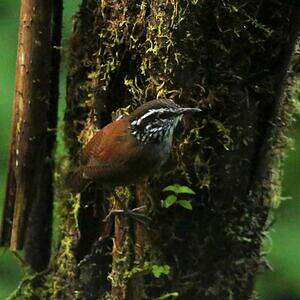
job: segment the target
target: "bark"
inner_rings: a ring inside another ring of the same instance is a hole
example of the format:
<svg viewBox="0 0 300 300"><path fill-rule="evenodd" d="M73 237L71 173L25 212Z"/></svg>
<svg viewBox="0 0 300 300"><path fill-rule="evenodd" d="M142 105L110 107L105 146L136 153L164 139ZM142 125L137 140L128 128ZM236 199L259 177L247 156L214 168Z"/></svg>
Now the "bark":
<svg viewBox="0 0 300 300"><path fill-rule="evenodd" d="M75 295L80 299L164 299L177 296L181 299L253 299L255 276L265 260L261 252L261 247L269 222L269 211L280 196L280 166L286 142L286 135L293 111L292 102L286 91L290 63L299 31L299 6L293 2L252 0L242 4L237 0L221 1L106 1L84 0L77 15L71 42L65 131L71 168L77 165L79 150L97 128L103 126L112 120L111 112L130 105L129 110L146 101L161 97L171 98L183 106L199 106L204 112L202 119L188 120L178 129L171 158L161 173L150 179L146 185L117 190L129 208L146 204L146 212L152 219L149 229L116 215L114 227L111 231L101 220L114 206L111 195L92 186L80 195L74 196L64 191L60 191L61 240L56 259L46 275L41 275L44 298L69 299ZM196 192L195 196L182 196L193 202L191 211L175 205L167 209L161 207L161 199L167 197L162 188L175 183L189 186ZM156 278L153 273L154 267L167 265L171 271ZM30 281L26 286L33 296L39 292ZM101 234L110 238L98 239Z"/></svg>
<svg viewBox="0 0 300 300"><path fill-rule="evenodd" d="M130 237L129 230L130 230L128 222L123 216L115 216L115 226L113 242L112 257L112 269L110 275L112 279L111 295L113 299L119 299L126 300L126 293L127 288L125 283L123 279L125 275L123 271L127 269L130 262L130 246L129 248ZM120 202L116 202L112 209L122 209L129 205L125 202L122 206Z"/></svg>
<svg viewBox="0 0 300 300"><path fill-rule="evenodd" d="M135 265L143 265L143 263L147 258L147 248L150 241L149 236L149 228L143 224L137 222L133 225L134 229L134 246L132 251L134 255ZM146 298L146 290L144 278L145 272L135 272L131 278L128 284L128 298L135 300ZM135 196L135 203L134 201L136 207L144 207L149 208L143 212L149 215L151 208L151 202L148 196L148 179L146 181L136 185Z"/></svg>
<svg viewBox="0 0 300 300"><path fill-rule="evenodd" d="M42 178L38 187L38 192L34 200L30 214L29 221L27 227L26 239L24 247L25 253L25 261L36 271L41 271L47 269L51 254L53 210L54 186L54 160L56 141L58 111L59 89L59 77L61 54L61 49L62 11L63 13L62 0L51 0L51 22L45 25L51 28L51 37L50 54L47 50L48 57L44 59L47 60L49 65L48 73L49 71L49 94L47 102L48 106L47 111L47 123L46 148L43 154L44 160L44 165Z"/></svg>
<svg viewBox="0 0 300 300"><path fill-rule="evenodd" d="M23 247L24 240L24 233L30 209L37 192L37 187L41 182L43 171L45 158L47 129L47 118L49 90L49 63L48 59L50 56L50 1L46 1L43 5L38 1L33 0L31 1L22 1L21 6L18 50L17 61L13 122L12 140L11 144L5 210L4 221L2 232L2 244L10 244L10 248L15 251Z"/></svg>
<svg viewBox="0 0 300 300"><path fill-rule="evenodd" d="M36 271L46 270L51 253L53 194L54 150L56 136L60 50L62 11L62 1L53 2L49 1L23 0L21 4L15 91L13 118L12 138L10 150L10 158L4 214L1 235L1 245L9 245L12 251L21 250L25 245L25 261Z"/></svg>

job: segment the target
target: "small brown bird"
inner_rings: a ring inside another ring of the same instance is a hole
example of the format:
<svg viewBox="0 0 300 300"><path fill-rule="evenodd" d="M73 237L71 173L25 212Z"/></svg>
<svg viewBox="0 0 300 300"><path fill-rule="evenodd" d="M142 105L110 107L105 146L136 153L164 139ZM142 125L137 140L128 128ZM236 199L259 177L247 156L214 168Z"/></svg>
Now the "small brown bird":
<svg viewBox="0 0 300 300"><path fill-rule="evenodd" d="M152 175L156 171L166 162L171 150L174 129L185 113L201 112L200 108L182 108L171 100L163 99L148 102L139 107L129 116L124 117L109 124L97 132L88 142L82 150L81 164L71 176L71 189L75 192L80 192L91 182L95 182L107 187L111 187L135 183L148 176Z"/></svg>

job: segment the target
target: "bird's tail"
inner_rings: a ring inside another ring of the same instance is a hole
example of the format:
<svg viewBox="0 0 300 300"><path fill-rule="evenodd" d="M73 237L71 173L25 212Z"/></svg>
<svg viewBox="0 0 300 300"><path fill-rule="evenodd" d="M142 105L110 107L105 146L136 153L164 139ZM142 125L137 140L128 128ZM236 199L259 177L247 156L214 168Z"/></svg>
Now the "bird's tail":
<svg viewBox="0 0 300 300"><path fill-rule="evenodd" d="M88 185L89 181L83 177L83 173L80 167L72 171L71 171L67 174L66 178L65 183L66 188L70 190L73 193L78 193L82 192L87 185Z"/></svg>

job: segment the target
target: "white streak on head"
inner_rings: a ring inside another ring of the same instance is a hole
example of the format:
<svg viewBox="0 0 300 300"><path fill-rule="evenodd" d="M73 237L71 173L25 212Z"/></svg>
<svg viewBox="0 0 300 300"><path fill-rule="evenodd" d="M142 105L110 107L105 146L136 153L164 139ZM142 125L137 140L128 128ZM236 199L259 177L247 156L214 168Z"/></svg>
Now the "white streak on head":
<svg viewBox="0 0 300 300"><path fill-rule="evenodd" d="M174 111L174 110L163 108L159 108L161 109L151 109L146 113L140 117L137 121L137 125L141 125L140 124L142 121L143 120L153 114L166 112L169 111Z"/></svg>
<svg viewBox="0 0 300 300"><path fill-rule="evenodd" d="M139 124L143 121L142 120L155 113L156 113L157 110L150 109L147 113L140 117L137 121L137 125L141 125Z"/></svg>

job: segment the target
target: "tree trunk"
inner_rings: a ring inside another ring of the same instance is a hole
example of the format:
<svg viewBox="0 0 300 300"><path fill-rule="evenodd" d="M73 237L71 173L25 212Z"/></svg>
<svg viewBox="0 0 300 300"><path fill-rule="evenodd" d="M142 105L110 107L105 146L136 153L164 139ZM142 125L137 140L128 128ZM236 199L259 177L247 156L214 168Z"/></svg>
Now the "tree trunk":
<svg viewBox="0 0 300 300"><path fill-rule="evenodd" d="M21 3L15 90L12 131L9 166L6 193L5 205L0 236L0 245L9 247L13 251L25 249L25 261L34 271L41 271L47 268L51 253L53 195L54 155L58 106L58 91L60 56L60 50L62 11L62 0L53 1L27 0L22 0Z"/></svg>
<svg viewBox="0 0 300 300"><path fill-rule="evenodd" d="M52 200L52 186L53 166L52 154L56 133L52 132L56 126L56 119L48 121L50 114L56 117L58 107L54 103L57 98L53 97L49 100L50 93L51 67L51 1L23 0L21 4L16 76L11 145L5 204L0 240L0 244L9 246L12 251L21 250L25 242L26 260L35 270L39 271L46 268L49 261L51 250ZM38 212L32 215L32 211Z"/></svg>
<svg viewBox="0 0 300 300"><path fill-rule="evenodd" d="M43 287L43 297L54 299L104 299L164 299L175 297L182 299L254 299L254 280L258 270L264 263L261 247L268 225L268 212L280 197L280 166L286 142L286 134L293 111L292 102L285 92L289 67L299 30L300 8L291 1L269 1L253 0L242 4L237 0L219 1L215 0L193 1L106 1L84 0L77 15L71 44L65 124L66 142L69 151L71 168L76 166L78 151L96 129L110 122L112 112L129 105L129 110L146 101L158 98L170 98L184 106L199 106L206 113L199 120L187 120L177 133L171 158L161 173L135 188L121 188L117 192L129 207L145 205L152 220L149 230L119 216L115 219L114 230L101 221L114 205L113 197L91 185L80 195L72 196L64 190L60 191L61 242L53 264L46 274L40 274L24 284L19 293L29 288L32 295L40 295L35 286ZM166 186L175 184L186 185L196 192L196 196L184 197L192 202L192 211L175 204L167 209L161 207L161 200L167 196L162 191ZM164 270L158 275L156 269Z"/></svg>

